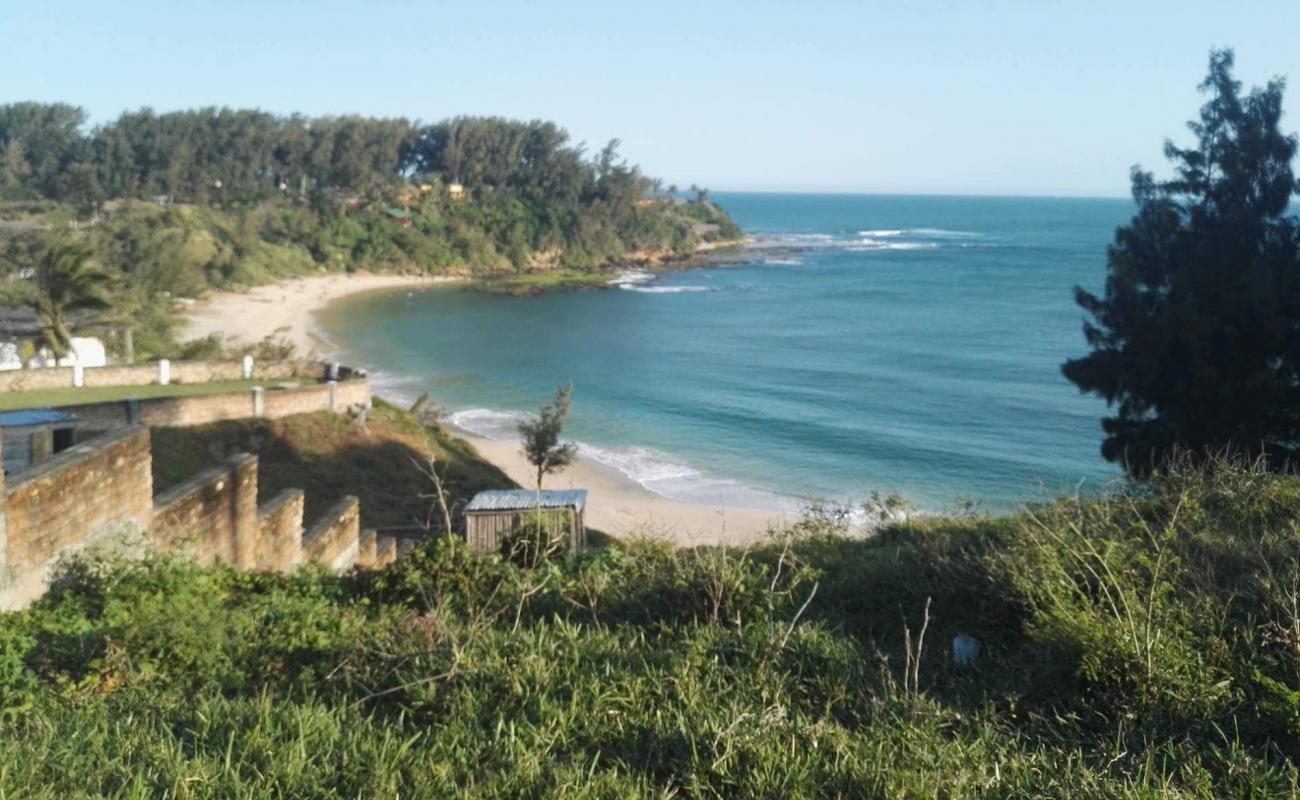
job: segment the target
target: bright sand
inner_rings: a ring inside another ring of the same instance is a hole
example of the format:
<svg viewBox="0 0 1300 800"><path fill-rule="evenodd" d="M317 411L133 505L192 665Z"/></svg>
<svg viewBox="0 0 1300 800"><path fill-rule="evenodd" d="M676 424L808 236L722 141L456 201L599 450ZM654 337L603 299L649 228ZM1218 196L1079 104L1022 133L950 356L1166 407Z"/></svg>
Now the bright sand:
<svg viewBox="0 0 1300 800"><path fill-rule="evenodd" d="M615 471L589 459L579 458L562 473L548 477L546 488L586 488L589 492L586 522L591 527L613 535L644 535L669 540L681 546L752 541L792 521L778 512L720 508L675 501L649 491ZM188 324L185 334L192 339L221 333L227 340L254 343L271 335L284 336L303 354L325 354L334 348L317 331L315 314L341 298L373 291L422 288L459 279L380 275L325 275L290 280L241 292L216 292L187 310ZM489 439L457 429L457 433L473 444L481 455L523 486L532 485L532 471L520 452L518 442Z"/></svg>
<svg viewBox="0 0 1300 800"><path fill-rule="evenodd" d="M239 292L215 292L186 311L188 324L184 337L199 338L218 333L229 341L250 344L259 342L269 336L283 337L292 343L301 355L325 355L333 347L317 333L315 314L339 298L371 291L420 288L457 280L457 278L358 274L331 274L288 280Z"/></svg>
<svg viewBox="0 0 1300 800"><path fill-rule="evenodd" d="M588 489L589 495L585 520L587 525L603 532L621 536L640 535L667 540L679 546L706 544L743 544L763 537L771 530L778 530L794 521L787 516L777 512L703 506L676 501L649 491L612 469L592 460L580 457L564 471L547 477L544 486L549 489ZM457 434L471 443L484 458L496 465L522 486L533 486L535 472L521 454L519 442L484 438L454 427Z"/></svg>

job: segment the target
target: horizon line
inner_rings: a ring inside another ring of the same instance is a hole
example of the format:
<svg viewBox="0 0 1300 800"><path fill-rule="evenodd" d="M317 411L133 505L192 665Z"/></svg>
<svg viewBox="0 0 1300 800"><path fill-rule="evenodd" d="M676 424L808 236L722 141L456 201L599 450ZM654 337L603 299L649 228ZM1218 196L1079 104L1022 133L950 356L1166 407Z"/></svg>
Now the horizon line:
<svg viewBox="0 0 1300 800"><path fill-rule="evenodd" d="M953 191L895 191L840 189L740 189L707 187L710 194L740 194L834 196L916 197L988 199L1060 199L1083 200L1121 200L1132 201L1132 196L1128 194L1104 195L1100 194L1032 193L961 192Z"/></svg>

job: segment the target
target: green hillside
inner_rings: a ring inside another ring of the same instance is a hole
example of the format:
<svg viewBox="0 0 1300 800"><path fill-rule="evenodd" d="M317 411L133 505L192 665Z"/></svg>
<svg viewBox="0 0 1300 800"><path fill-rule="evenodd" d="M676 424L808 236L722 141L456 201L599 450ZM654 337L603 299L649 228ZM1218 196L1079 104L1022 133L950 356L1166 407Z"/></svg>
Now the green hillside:
<svg viewBox="0 0 1300 800"><path fill-rule="evenodd" d="M443 542L381 571L337 576L306 570L291 576L249 574L164 561L76 566L34 609L0 618L0 794L13 797L452 796L495 797L1275 797L1295 795L1300 751L1299 480L1228 466L1214 472L1159 478L1147 489L1099 500L1065 500L999 518L933 518L891 525L874 538L853 538L830 517L803 524L791 539L744 550L678 550L635 540L526 569ZM978 639L982 653L972 666L954 664L949 643L960 634Z"/></svg>

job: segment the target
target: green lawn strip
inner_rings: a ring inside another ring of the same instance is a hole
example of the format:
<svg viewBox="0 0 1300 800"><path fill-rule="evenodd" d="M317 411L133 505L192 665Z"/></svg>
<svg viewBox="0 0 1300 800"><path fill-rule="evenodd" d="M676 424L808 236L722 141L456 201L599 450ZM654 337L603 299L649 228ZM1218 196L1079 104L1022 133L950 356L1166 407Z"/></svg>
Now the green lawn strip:
<svg viewBox="0 0 1300 800"><path fill-rule="evenodd" d="M9 410L77 405L136 398L141 399L171 397L212 395L233 392L246 391L257 385L270 387L279 382L248 380L222 381L197 384L182 384L99 387L91 388L74 388L0 393L0 410Z"/></svg>

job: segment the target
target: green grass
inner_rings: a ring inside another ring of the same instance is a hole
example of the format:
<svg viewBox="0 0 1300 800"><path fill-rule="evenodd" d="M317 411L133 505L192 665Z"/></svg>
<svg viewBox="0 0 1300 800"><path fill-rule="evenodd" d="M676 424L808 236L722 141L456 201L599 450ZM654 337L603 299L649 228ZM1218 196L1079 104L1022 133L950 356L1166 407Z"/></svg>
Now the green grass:
<svg viewBox="0 0 1300 800"><path fill-rule="evenodd" d="M483 488L513 488L513 482L494 466L482 460L471 445L444 432L441 428L424 426L406 412L378 398L364 428L345 416L324 411L272 420L241 420L179 428L159 428L152 430L154 486L159 492L241 451L259 455L259 499L263 502L285 488L301 488L305 491L306 515L309 524L345 494L357 495L360 500L364 526L402 526L423 523L429 514L430 500L420 496L433 491L429 480L415 464L427 465L428 457L435 456L453 507L458 507Z"/></svg>
<svg viewBox="0 0 1300 800"><path fill-rule="evenodd" d="M257 385L268 386L266 381L241 381L220 381L197 384L185 384L173 383L165 386L156 384L120 387L73 388L49 390L6 392L0 393L0 410L54 407L115 401L130 398L142 399L208 395L246 391Z"/></svg>
<svg viewBox="0 0 1300 800"><path fill-rule="evenodd" d="M1295 598L1300 579L1300 480L1228 466L1208 474L1185 474L1100 501L1065 499L1006 517L930 518L892 525L871 539L854 538L831 516L803 522L790 536L746 549L676 549L646 541L623 542L525 569L442 540L381 571L334 575L307 569L286 577L160 560L75 563L35 608L0 617L0 797L688 797L693 798L1296 797L1300 738L1300 627ZM978 638L983 651L975 666L958 667L947 654L958 633Z"/></svg>
<svg viewBox="0 0 1300 800"><path fill-rule="evenodd" d="M548 271L479 279L468 285L467 290L493 294L499 294L515 296L528 296L552 292L586 289L608 288L610 280L617 276L613 271L593 271L553 270Z"/></svg>

